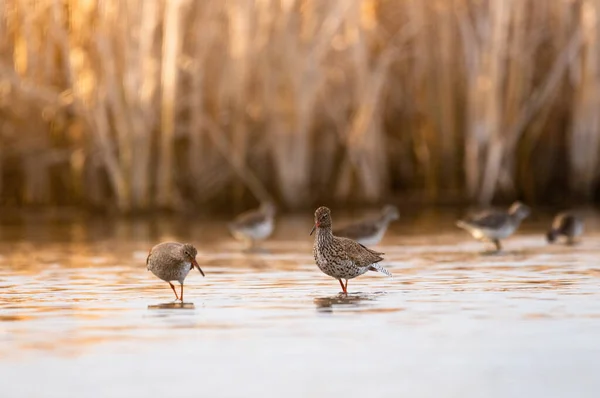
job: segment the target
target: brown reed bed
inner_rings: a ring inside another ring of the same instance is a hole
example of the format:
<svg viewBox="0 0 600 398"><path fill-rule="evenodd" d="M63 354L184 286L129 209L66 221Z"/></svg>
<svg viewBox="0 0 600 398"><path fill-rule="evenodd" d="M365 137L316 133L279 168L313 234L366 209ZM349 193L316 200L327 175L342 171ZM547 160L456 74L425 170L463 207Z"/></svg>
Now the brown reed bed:
<svg viewBox="0 0 600 398"><path fill-rule="evenodd" d="M0 6L0 203L7 205L77 205L131 212L161 208L175 210L237 206L272 198L285 207L294 209L320 202L356 203L379 202L395 196L436 203L450 201L485 203L519 197L534 202L591 201L598 190L600 135L600 0L337 0L193 0L5 0Z"/></svg>

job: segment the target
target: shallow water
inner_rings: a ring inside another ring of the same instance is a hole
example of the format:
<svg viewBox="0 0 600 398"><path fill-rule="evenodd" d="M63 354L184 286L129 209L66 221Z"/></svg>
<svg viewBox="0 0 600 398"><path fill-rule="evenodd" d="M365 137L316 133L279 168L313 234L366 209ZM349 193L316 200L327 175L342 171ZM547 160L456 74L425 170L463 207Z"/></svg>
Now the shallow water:
<svg viewBox="0 0 600 398"><path fill-rule="evenodd" d="M201 397L261 396L266 397L346 396L397 397L596 397L600 387L600 263L599 219L588 213L587 234L578 246L546 245L541 234L548 220L529 221L518 234L506 241L504 253L493 255L482 253L486 247L453 226L454 213L423 213L406 216L389 231L379 248L386 253L384 265L395 275L393 279L374 272L349 282L349 297L340 296L338 282L320 273L312 261L311 216L279 219L276 235L257 252L244 254L241 245L228 237L223 222L172 220L153 221L51 220L37 217L21 218L0 227L0 397L148 397L152 396ZM145 259L151 244L166 240L190 241L199 247L198 261L207 275L205 279L195 270L186 281L186 305L174 304L172 290L145 270Z"/></svg>

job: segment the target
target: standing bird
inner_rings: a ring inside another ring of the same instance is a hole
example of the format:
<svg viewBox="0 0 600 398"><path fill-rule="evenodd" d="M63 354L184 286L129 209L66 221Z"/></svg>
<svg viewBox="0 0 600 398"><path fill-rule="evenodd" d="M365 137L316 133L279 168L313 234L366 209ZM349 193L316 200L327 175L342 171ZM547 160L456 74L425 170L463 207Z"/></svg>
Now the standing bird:
<svg viewBox="0 0 600 398"><path fill-rule="evenodd" d="M190 270L196 267L204 278L205 275L199 266L195 259L197 252L196 248L190 244L185 244L174 242L165 242L157 245L151 249L146 261L147 267L154 275L168 283L174 292L177 300L183 301L183 287L184 281ZM174 286L170 281L178 281L180 284L180 295L178 296Z"/></svg>
<svg viewBox="0 0 600 398"><path fill-rule="evenodd" d="M335 230L334 233L336 236L345 237L352 239L363 245L377 245L382 239L387 229L390 222L398 220L399 216L398 209L394 206L390 205L386 205L382 210L380 215L375 218L366 219Z"/></svg>
<svg viewBox="0 0 600 398"><path fill-rule="evenodd" d="M342 288L344 294L347 294L348 279L352 279L369 271L377 271L385 274L391 276L390 272L377 263L384 259L380 256L384 254L369 249L357 242L347 238L334 236L332 232L332 222L330 209L326 207L319 207L315 212L315 223L310 235L312 235L316 228L316 235L313 248L315 261L322 272L338 280ZM345 285L341 280L345 279Z"/></svg>
<svg viewBox="0 0 600 398"><path fill-rule="evenodd" d="M494 243L496 247L496 251L500 251L502 248L499 241L513 234L519 226L522 221L530 214L530 208L522 203L518 201L512 204L508 211L488 211L474 217L464 220L460 220L455 224L459 227L464 229L468 232L476 239L483 241L488 241Z"/></svg>
<svg viewBox="0 0 600 398"><path fill-rule="evenodd" d="M272 234L274 227L274 218L276 210L275 206L270 202L265 202L257 209L245 212L236 217L234 221L228 224L229 229L234 238L248 243L249 247L254 247L256 242L267 238Z"/></svg>
<svg viewBox="0 0 600 398"><path fill-rule="evenodd" d="M547 234L547 239L549 243L553 243L560 235L566 237L567 244L571 245L575 243L575 238L583 233L584 225L583 221L580 217L568 212L563 212L556 215L553 221L551 228Z"/></svg>

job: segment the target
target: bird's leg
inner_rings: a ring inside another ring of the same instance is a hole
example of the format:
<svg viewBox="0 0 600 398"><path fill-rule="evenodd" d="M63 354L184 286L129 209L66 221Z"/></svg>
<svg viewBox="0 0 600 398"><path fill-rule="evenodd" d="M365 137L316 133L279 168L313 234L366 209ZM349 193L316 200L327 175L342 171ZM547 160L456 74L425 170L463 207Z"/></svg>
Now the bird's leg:
<svg viewBox="0 0 600 398"><path fill-rule="evenodd" d="M347 290L348 280L347 278L346 281L344 288L344 293L347 294Z"/></svg>
<svg viewBox="0 0 600 398"><path fill-rule="evenodd" d="M344 294L347 294L346 288L343 283L341 279L338 279L339 282L342 288Z"/></svg>
<svg viewBox="0 0 600 398"><path fill-rule="evenodd" d="M183 282L180 286L180 299L183 304L183 286L184 288Z"/></svg>
<svg viewBox="0 0 600 398"><path fill-rule="evenodd" d="M496 251L501 251L502 249L502 247L499 239L494 239L493 242L494 243L496 247Z"/></svg>
<svg viewBox="0 0 600 398"><path fill-rule="evenodd" d="M179 298L175 289L174 285L170 282L168 282L173 291L175 295L177 300L179 300Z"/></svg>

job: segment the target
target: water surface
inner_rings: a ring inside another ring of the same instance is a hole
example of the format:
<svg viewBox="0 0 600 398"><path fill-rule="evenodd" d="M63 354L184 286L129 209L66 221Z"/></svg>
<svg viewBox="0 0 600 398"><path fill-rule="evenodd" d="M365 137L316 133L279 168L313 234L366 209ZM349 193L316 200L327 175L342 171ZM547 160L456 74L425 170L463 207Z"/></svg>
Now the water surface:
<svg viewBox="0 0 600 398"><path fill-rule="evenodd" d="M349 282L349 297L340 296L338 282L320 273L312 261L311 216L279 219L276 235L257 252L248 253L227 235L223 222L175 220L147 221L22 218L0 227L0 373L3 397L137 397L162 396L185 397L303 397L356 396L385 397L596 397L600 387L600 236L596 234L597 218L589 214L588 233L577 247L548 246L541 235L548 220L531 221L515 236L504 243L505 251L499 255L481 254L486 247L453 226L454 213L422 213L402 217L378 248L386 253L384 265L395 275L393 279L374 272ZM145 258L152 244L166 240L190 241L199 248L198 261L207 275L204 279L196 270L187 277L185 305L174 304L171 288L145 270Z"/></svg>

